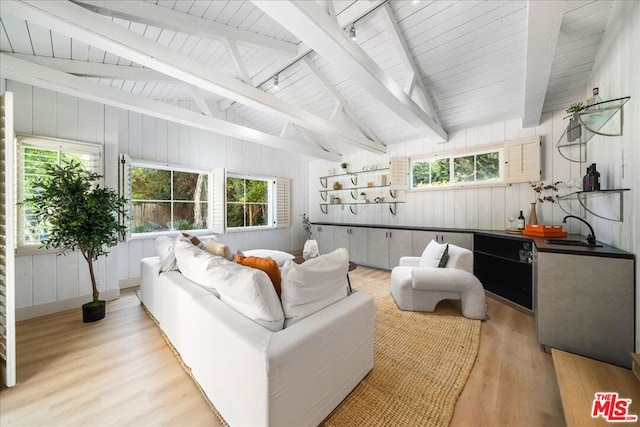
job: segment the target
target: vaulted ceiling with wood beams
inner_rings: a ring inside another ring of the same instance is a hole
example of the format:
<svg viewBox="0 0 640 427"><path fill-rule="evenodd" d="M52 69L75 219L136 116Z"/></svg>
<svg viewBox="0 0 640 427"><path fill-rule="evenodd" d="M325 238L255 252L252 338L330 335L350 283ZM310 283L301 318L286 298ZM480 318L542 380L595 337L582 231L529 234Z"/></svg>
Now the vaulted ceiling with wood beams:
<svg viewBox="0 0 640 427"><path fill-rule="evenodd" d="M0 5L0 77L54 90L254 142L293 151L316 158L338 160L341 154L361 149L383 154L390 144L424 138L437 142L446 141L451 131L521 117L524 128L538 125L543 112L562 109L586 96L588 81L612 7L611 1L438 1L326 0L287 1L155 0L151 1L27 0L1 0Z"/></svg>

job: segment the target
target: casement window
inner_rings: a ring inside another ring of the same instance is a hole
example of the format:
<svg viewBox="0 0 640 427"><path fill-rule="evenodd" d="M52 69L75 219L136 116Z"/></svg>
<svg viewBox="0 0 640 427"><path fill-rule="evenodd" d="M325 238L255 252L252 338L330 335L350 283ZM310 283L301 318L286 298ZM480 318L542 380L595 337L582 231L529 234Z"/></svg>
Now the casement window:
<svg viewBox="0 0 640 427"><path fill-rule="evenodd" d="M211 171L198 170L167 166L163 166L142 162L132 161L129 167L130 204L129 213L130 232L134 234L139 234L165 232L206 230L210 228L209 185Z"/></svg>
<svg viewBox="0 0 640 427"><path fill-rule="evenodd" d="M34 194L37 189L34 184L36 177L45 175L45 165L51 163L60 165L71 159L75 159L81 161L89 171L102 175L103 166L102 149L101 145L45 137L17 134L17 188L18 202L17 229L19 250L26 251L25 246L34 251L39 249L43 240L47 239L47 224L36 219L29 206L24 200Z"/></svg>
<svg viewBox="0 0 640 427"><path fill-rule="evenodd" d="M506 185L510 183L522 182L539 180L541 172L540 167L540 137L532 137L475 147L471 149L465 149L433 154L429 156L418 156L410 158L400 158L392 159L392 170L395 163L402 164L409 164L408 171L409 179L405 189L427 189L478 186Z"/></svg>
<svg viewBox="0 0 640 427"><path fill-rule="evenodd" d="M412 189L421 188L478 184L484 184L492 182L503 182L502 165L503 149L493 150L437 157L413 159L411 163L411 177Z"/></svg>
<svg viewBox="0 0 640 427"><path fill-rule="evenodd" d="M129 200L128 215L129 236L136 238L158 234L174 233L178 231L206 231L222 234L228 230L256 230L289 226L289 180L284 178L262 177L234 174L227 175L225 169L204 170L188 168L130 159L123 154L121 160L120 192Z"/></svg>
<svg viewBox="0 0 640 427"><path fill-rule="evenodd" d="M226 227L231 230L283 227L289 225L289 180L283 178L250 176L229 173L226 177Z"/></svg>

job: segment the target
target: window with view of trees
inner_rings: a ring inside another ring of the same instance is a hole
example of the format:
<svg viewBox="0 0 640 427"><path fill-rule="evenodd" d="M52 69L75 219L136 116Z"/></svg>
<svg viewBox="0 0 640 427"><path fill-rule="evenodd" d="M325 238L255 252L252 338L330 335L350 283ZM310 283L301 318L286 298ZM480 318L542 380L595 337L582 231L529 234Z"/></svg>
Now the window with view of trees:
<svg viewBox="0 0 640 427"><path fill-rule="evenodd" d="M38 176L43 177L46 173L45 167L48 163L61 165L73 159L80 161L92 172L101 173L101 146L78 142L23 135L18 135L18 142L18 200L23 201L38 191L34 184L35 180ZM48 237L47 224L36 219L28 203L19 203L18 221L19 245L39 245Z"/></svg>
<svg viewBox="0 0 640 427"><path fill-rule="evenodd" d="M226 219L228 228L257 227L270 225L270 181L263 179L259 179L236 176L228 176L226 182Z"/></svg>
<svg viewBox="0 0 640 427"><path fill-rule="evenodd" d="M482 153L474 153L427 159L412 160L411 170L412 178L412 188L425 188L460 184L479 183L502 180L500 164L501 164L501 150L495 150Z"/></svg>
<svg viewBox="0 0 640 427"><path fill-rule="evenodd" d="M132 165L130 169L131 191L131 232L139 233L184 230L196 230L208 228L208 186L209 174L205 172L195 172L138 165Z"/></svg>

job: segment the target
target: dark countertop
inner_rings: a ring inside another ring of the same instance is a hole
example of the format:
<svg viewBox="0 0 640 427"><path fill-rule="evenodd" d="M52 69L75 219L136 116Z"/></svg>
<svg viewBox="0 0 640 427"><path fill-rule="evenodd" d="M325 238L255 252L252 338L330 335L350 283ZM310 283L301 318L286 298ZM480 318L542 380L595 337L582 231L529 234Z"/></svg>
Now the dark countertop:
<svg viewBox="0 0 640 427"><path fill-rule="evenodd" d="M539 253L542 252L588 256L632 259L636 258L634 254L600 242L596 242L602 247L575 246L550 244L545 242L545 238L528 236L524 236L520 234L512 234L505 231L472 229L421 227L393 225L359 224L334 223L320 222L315 222L311 225L343 226L350 227L396 229L443 232L468 233L534 242ZM587 240L584 236L577 234L569 234L566 239L581 240Z"/></svg>

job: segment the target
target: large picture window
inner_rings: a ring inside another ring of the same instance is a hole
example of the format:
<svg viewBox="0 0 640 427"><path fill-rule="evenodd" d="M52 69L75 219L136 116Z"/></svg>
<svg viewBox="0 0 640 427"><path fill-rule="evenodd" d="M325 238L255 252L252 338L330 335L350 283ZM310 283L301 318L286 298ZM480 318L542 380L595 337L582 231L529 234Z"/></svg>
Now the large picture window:
<svg viewBox="0 0 640 427"><path fill-rule="evenodd" d="M48 235L46 222L37 220L29 205L22 202L35 193L37 189L34 184L37 177L46 175L45 165L50 164L61 165L73 159L77 160L84 164L89 171L102 174L102 149L100 145L65 140L27 135L18 135L18 154L17 158L18 170L17 190L19 203L18 210L18 245L23 246L31 245L35 248L39 248Z"/></svg>
<svg viewBox="0 0 640 427"><path fill-rule="evenodd" d="M208 191L209 173L204 171L191 171L172 168L165 168L133 163L130 169L131 195L131 232L136 233L142 233L183 230L200 230L209 228L209 214Z"/></svg>
<svg viewBox="0 0 640 427"><path fill-rule="evenodd" d="M272 210L271 204L272 196L272 188L270 179L261 179L241 176L229 175L226 180L226 223L228 228L237 228L262 227L271 226L272 221L270 217Z"/></svg>
<svg viewBox="0 0 640 427"><path fill-rule="evenodd" d="M470 153L461 153L457 155L441 156L434 158L420 158L411 161L411 177L412 189L445 187L494 182L500 182L504 181L501 165L502 149L495 149L482 152Z"/></svg>

